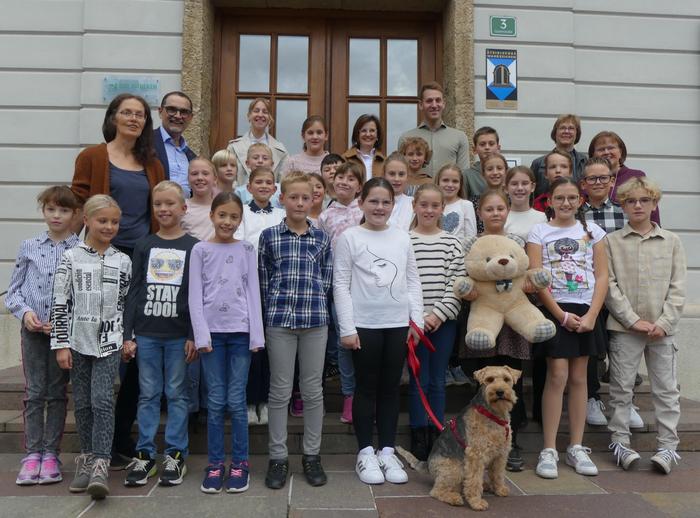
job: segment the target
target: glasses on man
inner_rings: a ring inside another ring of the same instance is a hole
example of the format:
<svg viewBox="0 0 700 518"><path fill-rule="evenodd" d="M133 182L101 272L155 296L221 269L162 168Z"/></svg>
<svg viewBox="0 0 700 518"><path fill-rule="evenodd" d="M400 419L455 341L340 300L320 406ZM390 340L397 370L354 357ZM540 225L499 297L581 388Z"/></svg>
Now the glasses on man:
<svg viewBox="0 0 700 518"><path fill-rule="evenodd" d="M628 198L623 201L624 205L628 207L635 207L638 203L642 206L649 206L655 199L648 197L642 197L640 198Z"/></svg>
<svg viewBox="0 0 700 518"><path fill-rule="evenodd" d="M140 111L123 110L118 112L120 115L128 119L134 118L138 120L144 120L146 116L144 112Z"/></svg>
<svg viewBox="0 0 700 518"><path fill-rule="evenodd" d="M179 108L172 106L165 106L164 109L168 116L174 116L179 114L183 117L189 117L193 113L191 109L183 108Z"/></svg>
<svg viewBox="0 0 700 518"><path fill-rule="evenodd" d="M588 176L584 178L585 183L589 185L594 185L597 183L604 185L608 184L612 180L612 175L599 175L597 176Z"/></svg>

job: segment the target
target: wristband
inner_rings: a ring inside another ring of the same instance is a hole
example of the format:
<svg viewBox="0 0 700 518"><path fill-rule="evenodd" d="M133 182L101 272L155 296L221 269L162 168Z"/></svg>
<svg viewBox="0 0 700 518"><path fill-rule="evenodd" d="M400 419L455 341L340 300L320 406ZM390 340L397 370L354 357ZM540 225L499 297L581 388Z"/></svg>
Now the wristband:
<svg viewBox="0 0 700 518"><path fill-rule="evenodd" d="M562 326L564 326L565 327L568 320L569 314L568 312L565 312L564 315L562 322Z"/></svg>

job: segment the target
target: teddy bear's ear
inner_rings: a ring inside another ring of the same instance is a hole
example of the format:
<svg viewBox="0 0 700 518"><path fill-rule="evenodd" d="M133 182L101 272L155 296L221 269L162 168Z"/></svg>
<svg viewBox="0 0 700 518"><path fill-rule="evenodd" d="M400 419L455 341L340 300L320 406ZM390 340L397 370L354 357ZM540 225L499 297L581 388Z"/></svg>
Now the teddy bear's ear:
<svg viewBox="0 0 700 518"><path fill-rule="evenodd" d="M477 236L472 236L465 241L464 246L464 253L467 254L469 253L473 245L476 241L478 239Z"/></svg>
<svg viewBox="0 0 700 518"><path fill-rule="evenodd" d="M520 247L524 248L526 245L526 244L519 236L512 234L508 233L506 237L513 240L517 243L518 243Z"/></svg>

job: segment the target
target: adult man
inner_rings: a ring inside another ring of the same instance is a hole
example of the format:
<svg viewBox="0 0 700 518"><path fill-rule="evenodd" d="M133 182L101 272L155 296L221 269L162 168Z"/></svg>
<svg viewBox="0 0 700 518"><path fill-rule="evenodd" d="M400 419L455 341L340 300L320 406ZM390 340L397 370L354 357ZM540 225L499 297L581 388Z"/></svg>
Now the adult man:
<svg viewBox="0 0 700 518"><path fill-rule="evenodd" d="M164 168L166 178L176 182L182 186L188 197L191 191L188 182L188 164L196 155L187 145L183 135L192 120L192 101L185 93L178 91L172 91L163 96L161 105L158 109L162 125L154 131L154 145L156 153Z"/></svg>
<svg viewBox="0 0 700 518"><path fill-rule="evenodd" d="M402 140L410 136L423 138L429 145L432 152L432 158L424 169L433 178L442 165L452 162L456 163L463 173L469 168L469 143L465 133L459 130L447 126L441 118L445 107L444 92L442 86L436 82L431 82L421 86L419 108L422 114L422 120L418 127L403 133L399 140L399 147Z"/></svg>

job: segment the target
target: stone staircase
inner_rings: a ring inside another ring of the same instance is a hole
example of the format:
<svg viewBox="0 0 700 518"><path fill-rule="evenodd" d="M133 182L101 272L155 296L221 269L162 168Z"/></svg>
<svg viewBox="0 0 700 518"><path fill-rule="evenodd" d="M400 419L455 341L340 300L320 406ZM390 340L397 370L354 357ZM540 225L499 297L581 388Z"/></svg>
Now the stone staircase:
<svg viewBox="0 0 700 518"><path fill-rule="evenodd" d="M20 366L7 369L0 370L0 453L18 453L23 451L22 401L24 389L24 379ZM333 380L326 385L325 402L327 413L324 420L322 454L351 454L356 452L356 442L351 426L339 422L342 400L338 382ZM655 449L656 427L654 423L649 385L646 381L636 389L635 402L645 423L645 428L634 431L632 447L640 451L650 451ZM680 451L700 451L700 403L682 397L681 404L682 414L679 430L681 440ZM466 386L447 387L447 414L452 415L461 409L472 397L473 391ZM542 439L540 425L531 422L519 435L519 443L525 452L536 452L541 449ZM596 451L606 451L609 443L610 435L606 427L587 427L584 438L585 445ZM408 388L403 386L397 443L404 446L409 445L408 406ZM79 450L72 404L70 400L62 448L66 452L75 452ZM265 454L267 450L267 426L251 426L250 431L250 454ZM289 454L301 454L303 419L289 417ZM190 431L190 453L206 453L206 424L200 424ZM563 451L567 443L568 423L564 414L558 439L558 448ZM531 390L530 379L525 379L525 395L528 412L531 408ZM608 401L608 384L602 384L601 395L604 402ZM162 444L164 425L163 415L157 441ZM230 430L227 424L227 441Z"/></svg>

